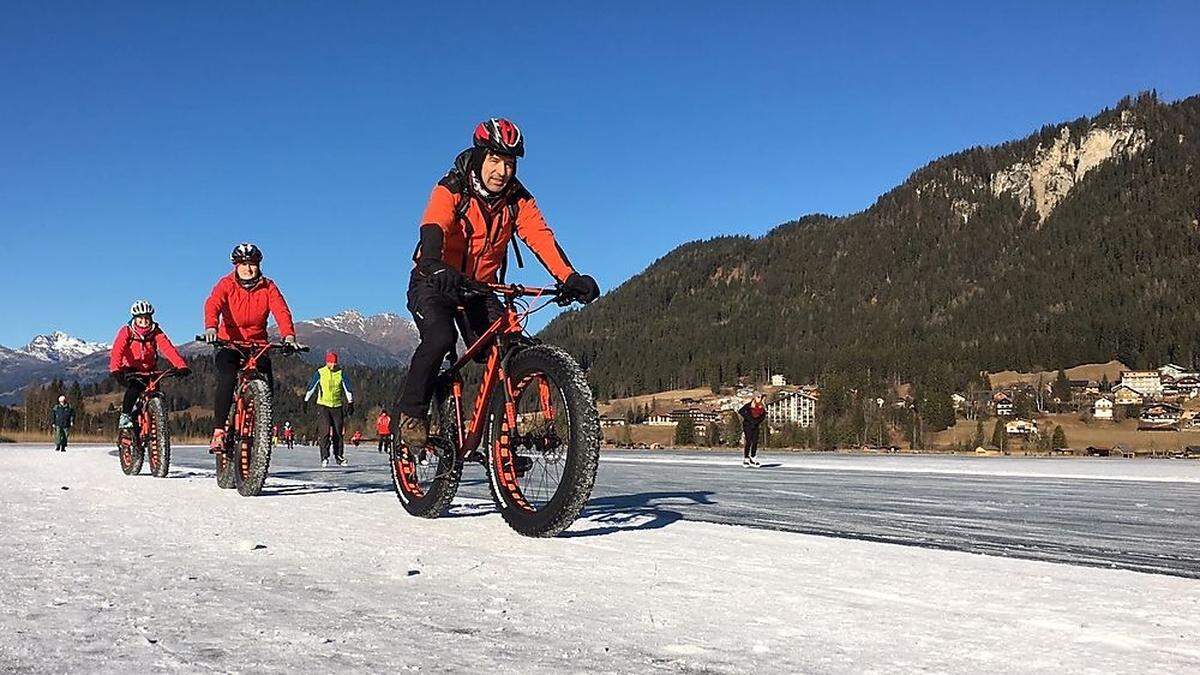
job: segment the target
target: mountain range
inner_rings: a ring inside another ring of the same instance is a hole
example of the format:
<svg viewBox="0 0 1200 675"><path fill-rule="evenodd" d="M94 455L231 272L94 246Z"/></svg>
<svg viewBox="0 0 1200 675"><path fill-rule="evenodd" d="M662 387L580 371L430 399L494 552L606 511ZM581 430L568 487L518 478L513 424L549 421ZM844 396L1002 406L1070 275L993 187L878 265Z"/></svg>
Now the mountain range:
<svg viewBox="0 0 1200 675"><path fill-rule="evenodd" d="M1027 137L995 146L970 148L931 162L862 211L847 216L809 215L778 226L762 237L728 236L681 245L588 307L559 315L540 336L568 349L590 368L589 378L602 398L730 382L742 376L781 373L798 382L835 374L863 382L910 381L934 388L960 386L983 370L1046 370L1117 359L1135 368L1170 362L1188 365L1200 362L1200 111L1200 95L1167 104L1150 91L1088 117L1046 126Z"/></svg>
<svg viewBox="0 0 1200 675"><path fill-rule="evenodd" d="M327 350L337 351L342 364L376 367L406 365L418 340L417 329L409 319L390 313L366 316L354 310L347 310L333 316L295 322L298 342L311 346L311 351L304 357L311 363L321 363ZM97 381L107 375L110 345L83 340L61 332L35 336L25 347L11 349L0 345L0 403L14 403L22 400L24 388L31 384L40 384L56 379L86 383ZM184 342L176 335L181 352L188 358L202 357L210 352L207 346L193 342Z"/></svg>

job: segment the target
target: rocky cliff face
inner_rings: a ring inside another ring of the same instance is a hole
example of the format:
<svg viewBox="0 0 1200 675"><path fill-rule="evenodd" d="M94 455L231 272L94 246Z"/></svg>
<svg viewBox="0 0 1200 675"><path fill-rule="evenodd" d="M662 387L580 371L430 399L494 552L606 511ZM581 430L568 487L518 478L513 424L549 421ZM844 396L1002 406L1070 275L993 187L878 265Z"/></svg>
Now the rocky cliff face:
<svg viewBox="0 0 1200 675"><path fill-rule="evenodd" d="M990 185L992 193L997 196L1010 195L1017 199L1023 208L1037 213L1039 223L1044 221L1068 193L1091 171L1106 162L1121 157L1130 158L1144 150L1148 143L1145 130L1137 126L1131 111L1122 111L1120 123L1109 127L1093 127L1080 137L1072 137L1070 128L1064 126L1055 140L1049 145L1038 145L1032 158L1026 162L1019 162L1004 170L996 172L991 178Z"/></svg>

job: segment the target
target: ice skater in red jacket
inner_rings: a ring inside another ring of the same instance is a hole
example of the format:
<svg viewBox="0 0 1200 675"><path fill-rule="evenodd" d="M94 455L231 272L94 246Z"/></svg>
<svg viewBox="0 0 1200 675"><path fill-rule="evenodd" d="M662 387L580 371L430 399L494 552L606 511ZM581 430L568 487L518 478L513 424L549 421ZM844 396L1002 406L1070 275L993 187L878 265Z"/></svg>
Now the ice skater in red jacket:
<svg viewBox="0 0 1200 675"><path fill-rule="evenodd" d="M243 243L235 248L230 256L235 270L217 282L205 304L205 341L267 342L269 338L267 327L268 318L273 315L284 342L295 344L295 330L291 313L283 296L274 282L261 274L263 254L255 244ZM214 397L214 429L210 449L221 449L224 441L224 423L232 406L234 388L243 359L241 352L231 349L218 349L214 357L217 379ZM273 378L270 359L265 357L258 359L258 368L267 378L269 386L273 387Z"/></svg>
<svg viewBox="0 0 1200 675"><path fill-rule="evenodd" d="M119 330L114 340L110 355L110 375L126 388L122 404L119 429L130 429L134 427L132 412L138 398L146 387L145 379L134 375L156 371L159 354L163 356L173 369L185 376L191 372L183 358L167 336L153 319L154 308L147 300L137 300L130 308L131 320Z"/></svg>

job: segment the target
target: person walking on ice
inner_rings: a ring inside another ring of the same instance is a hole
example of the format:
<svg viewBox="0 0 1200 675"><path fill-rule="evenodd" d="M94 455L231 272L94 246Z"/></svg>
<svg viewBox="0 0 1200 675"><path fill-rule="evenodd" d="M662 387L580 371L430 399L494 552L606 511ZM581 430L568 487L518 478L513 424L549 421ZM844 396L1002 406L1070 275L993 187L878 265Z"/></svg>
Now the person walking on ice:
<svg viewBox="0 0 1200 675"><path fill-rule="evenodd" d="M392 439L391 418L386 409L382 409L376 421L376 428L378 439L378 444L377 451L380 453L390 452Z"/></svg>
<svg viewBox="0 0 1200 675"><path fill-rule="evenodd" d="M741 417L745 444L743 464L744 467L759 467L760 465L756 458L760 429L762 423L766 416L766 410L761 396L756 394L749 403L745 404L738 412Z"/></svg>
<svg viewBox="0 0 1200 675"><path fill-rule="evenodd" d="M331 444L337 464L344 467L347 463L344 456L344 426L346 414L353 415L353 395L349 378L339 366L337 352L330 351L326 354L325 365L316 371L304 399L306 403L315 397L319 413L319 430L318 435L322 467L328 467Z"/></svg>
<svg viewBox="0 0 1200 675"><path fill-rule="evenodd" d="M53 428L56 445L54 451L66 452L70 430L73 426L74 410L67 402L66 396L59 396L57 405L51 410L51 424Z"/></svg>

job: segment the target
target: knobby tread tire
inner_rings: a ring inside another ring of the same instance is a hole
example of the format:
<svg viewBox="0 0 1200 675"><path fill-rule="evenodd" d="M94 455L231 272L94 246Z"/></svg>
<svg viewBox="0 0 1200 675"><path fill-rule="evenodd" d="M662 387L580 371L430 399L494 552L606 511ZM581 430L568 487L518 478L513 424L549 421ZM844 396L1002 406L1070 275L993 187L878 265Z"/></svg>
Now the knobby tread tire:
<svg viewBox="0 0 1200 675"><path fill-rule="evenodd" d="M170 468L171 446L167 412L162 399L158 397L152 397L148 403L148 412L152 421L153 429L151 433L147 434L148 448L150 455L151 474L156 477L163 478L167 476Z"/></svg>
<svg viewBox="0 0 1200 675"><path fill-rule="evenodd" d="M454 400L443 393L435 397L435 403L431 405L431 428L437 428L445 439L437 465L438 476L425 494L418 496L409 493L400 474L402 461L400 453L406 452L399 440L392 444L390 463L394 489L404 509L411 515L431 519L437 518L449 510L457 491L461 479L462 465L458 458L457 436L455 428Z"/></svg>
<svg viewBox="0 0 1200 675"><path fill-rule="evenodd" d="M249 456L248 475L243 475L241 468L237 464L240 460L240 445L234 449L234 459L233 474L235 485L241 496L255 496L260 495L269 470L272 438L272 403L270 389L265 380L253 379L246 384L244 393L253 407L254 417L251 436L252 440Z"/></svg>
<svg viewBox="0 0 1200 675"><path fill-rule="evenodd" d="M492 398L487 456L488 462L487 472L493 496L506 523L519 534L532 537L553 537L569 527L576 519L592 493L599 460L600 436L598 414L591 389L581 368L569 353L558 347L543 344L524 349L510 359L505 375L512 381L519 382L530 372L543 372L561 389L570 417L570 435L567 458L560 484L554 496L544 509L532 513L515 504L501 485L498 474L496 440L500 437L505 402L503 393L498 391Z"/></svg>
<svg viewBox="0 0 1200 675"><path fill-rule="evenodd" d="M138 438L134 437L131 441L128 453L123 452L120 437L120 430L118 434L117 451L120 465L124 474L132 476L140 474L145 458L144 448Z"/></svg>

